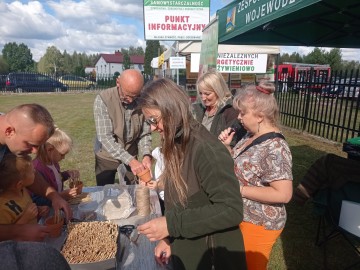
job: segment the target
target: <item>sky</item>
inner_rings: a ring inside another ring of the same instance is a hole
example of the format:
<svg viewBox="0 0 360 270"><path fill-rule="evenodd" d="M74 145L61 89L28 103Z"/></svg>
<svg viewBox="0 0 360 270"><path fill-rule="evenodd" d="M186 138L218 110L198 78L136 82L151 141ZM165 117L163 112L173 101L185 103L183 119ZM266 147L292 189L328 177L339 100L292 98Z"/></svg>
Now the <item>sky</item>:
<svg viewBox="0 0 360 270"><path fill-rule="evenodd" d="M38 61L45 53L47 47L55 45L62 53L65 49L68 53L78 52L88 54L111 53L122 48L135 47L141 46L145 49L143 18L143 0L73 0L27 1L16 1L0 0L0 53L5 44L10 42L23 43L30 48L34 60ZM231 0L210 0L210 16L214 15L216 11L231 2ZM307 54L312 51L314 47L281 47L281 53L299 52L301 54ZM343 59L360 61L359 50L351 49L342 49Z"/></svg>

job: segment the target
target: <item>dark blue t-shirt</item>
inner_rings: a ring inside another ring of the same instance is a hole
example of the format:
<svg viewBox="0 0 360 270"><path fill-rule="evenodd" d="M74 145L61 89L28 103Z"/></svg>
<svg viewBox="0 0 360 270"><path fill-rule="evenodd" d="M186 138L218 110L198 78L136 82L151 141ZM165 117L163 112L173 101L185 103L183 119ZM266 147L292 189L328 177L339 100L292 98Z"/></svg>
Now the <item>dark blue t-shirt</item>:
<svg viewBox="0 0 360 270"><path fill-rule="evenodd" d="M1 145L0 148L0 162L1 162L5 154L10 153L10 151L8 147L6 146L8 145Z"/></svg>

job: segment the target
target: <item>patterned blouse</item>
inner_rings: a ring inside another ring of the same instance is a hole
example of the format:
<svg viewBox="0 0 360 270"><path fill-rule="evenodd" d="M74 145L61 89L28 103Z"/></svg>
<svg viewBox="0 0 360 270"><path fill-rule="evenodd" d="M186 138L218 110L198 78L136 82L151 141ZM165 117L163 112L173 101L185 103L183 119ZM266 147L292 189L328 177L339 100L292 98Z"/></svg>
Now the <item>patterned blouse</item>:
<svg viewBox="0 0 360 270"><path fill-rule="evenodd" d="M243 146L250 138L249 132L237 143L232 152L235 165L235 173L241 185L248 186L268 186L272 181L281 180L292 180L292 158L290 150L286 141L280 138L269 139L261 143L251 147L240 155L238 154L243 150ZM284 204L268 204L262 203L245 198L243 198L244 212L244 221L263 226L268 230L279 230L284 228L287 216Z"/></svg>

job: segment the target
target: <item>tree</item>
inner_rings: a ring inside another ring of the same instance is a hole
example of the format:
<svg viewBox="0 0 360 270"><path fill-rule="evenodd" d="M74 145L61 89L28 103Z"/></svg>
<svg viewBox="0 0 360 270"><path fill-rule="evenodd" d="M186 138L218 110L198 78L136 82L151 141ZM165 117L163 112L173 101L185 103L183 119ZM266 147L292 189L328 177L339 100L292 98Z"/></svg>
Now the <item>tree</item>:
<svg viewBox="0 0 360 270"><path fill-rule="evenodd" d="M294 52L290 55L287 53L282 54L280 57L279 62L282 63L286 62L301 63L303 62L303 57L298 53L296 52Z"/></svg>
<svg viewBox="0 0 360 270"><path fill-rule="evenodd" d="M327 62L326 55L326 51L317 47L315 47L314 50L304 57L305 62L311 64L328 64Z"/></svg>
<svg viewBox="0 0 360 270"><path fill-rule="evenodd" d="M143 48L140 46L136 48L132 46L130 46L128 51L130 56L133 55L143 55L145 54Z"/></svg>
<svg viewBox="0 0 360 270"><path fill-rule="evenodd" d="M34 61L32 58L32 54L29 48L23 43L22 42L19 46L17 43L14 42L5 44L2 53L4 59L7 63L8 64L9 72L18 71L33 71L34 67Z"/></svg>
<svg viewBox="0 0 360 270"><path fill-rule="evenodd" d="M130 57L128 52L124 52L123 55L123 70L130 69L132 64L130 58Z"/></svg>
<svg viewBox="0 0 360 270"><path fill-rule="evenodd" d="M41 58L39 62L38 67L39 72L47 73L56 75L58 72L63 73L64 69L63 62L63 56L60 51L54 46L52 46L47 48L45 55Z"/></svg>
<svg viewBox="0 0 360 270"><path fill-rule="evenodd" d="M346 70L350 71L351 70L355 70L360 68L360 64L359 61L355 61L353 60L351 61L343 61L342 64L342 69L345 73Z"/></svg>
<svg viewBox="0 0 360 270"><path fill-rule="evenodd" d="M289 62L301 63L303 62L303 58L299 53L295 52L294 52L289 56Z"/></svg>
<svg viewBox="0 0 360 270"><path fill-rule="evenodd" d="M9 67L7 63L3 57L1 55L0 57L0 74L4 74L9 72Z"/></svg>
<svg viewBox="0 0 360 270"><path fill-rule="evenodd" d="M341 70L342 68L342 54L341 49L337 48L334 48L329 51L331 52L326 53L325 56L326 62L330 65L332 70Z"/></svg>
<svg viewBox="0 0 360 270"><path fill-rule="evenodd" d="M73 63L71 55L65 50L64 49L63 56L63 64L62 62L63 70L64 74L72 74L74 69L73 67Z"/></svg>
<svg viewBox="0 0 360 270"><path fill-rule="evenodd" d="M161 52L160 49L160 42L158 41L148 40L150 41L146 41L145 57L144 62L144 71L145 75L151 75L153 74L153 70L151 66L151 63L152 59L159 56Z"/></svg>
<svg viewBox="0 0 360 270"><path fill-rule="evenodd" d="M284 53L280 55L279 62L281 64L285 62L290 62L290 57L288 53Z"/></svg>

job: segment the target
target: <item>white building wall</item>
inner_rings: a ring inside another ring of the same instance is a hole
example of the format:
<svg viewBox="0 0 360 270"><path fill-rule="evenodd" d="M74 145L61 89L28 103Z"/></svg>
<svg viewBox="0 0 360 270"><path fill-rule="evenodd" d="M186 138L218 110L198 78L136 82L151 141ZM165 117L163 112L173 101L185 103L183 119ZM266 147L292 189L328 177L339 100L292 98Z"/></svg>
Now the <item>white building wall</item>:
<svg viewBox="0 0 360 270"><path fill-rule="evenodd" d="M119 72L121 74L123 70L123 64L121 63L107 63L104 59L103 57L100 57L98 61L95 65L96 75L97 79L100 78L108 77L112 77L113 76L115 72ZM144 65L140 64L132 64L132 68L136 69L142 72L144 71Z"/></svg>
<svg viewBox="0 0 360 270"><path fill-rule="evenodd" d="M108 76L106 69L107 62L106 64L106 61L102 58L104 57L100 57L96 64L95 65L96 75L97 79L100 78L104 78L102 77Z"/></svg>
<svg viewBox="0 0 360 270"><path fill-rule="evenodd" d="M114 75L115 72L119 72L121 74L123 70L123 65L118 63L110 63L109 65L108 63L110 70L110 74Z"/></svg>

